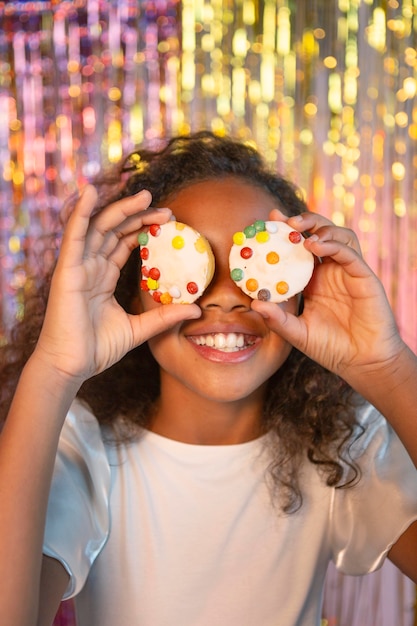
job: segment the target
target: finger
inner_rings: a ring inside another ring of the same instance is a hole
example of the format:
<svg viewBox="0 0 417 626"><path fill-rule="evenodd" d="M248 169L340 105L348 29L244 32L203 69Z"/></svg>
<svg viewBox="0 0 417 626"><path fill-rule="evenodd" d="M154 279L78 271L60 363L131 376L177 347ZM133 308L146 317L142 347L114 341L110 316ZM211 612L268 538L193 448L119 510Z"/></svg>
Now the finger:
<svg viewBox="0 0 417 626"><path fill-rule="evenodd" d="M322 216L315 213L303 213L303 214L289 218L287 222L298 230L304 232L308 232L317 235L322 241L331 240L336 240L343 244L352 248L360 254L361 252L359 241L355 233L351 229L337 226L330 220Z"/></svg>
<svg viewBox="0 0 417 626"><path fill-rule="evenodd" d="M280 209L274 208L276 209L271 210L269 214L269 219L275 221L282 221L286 222L288 219L288 215L285 215Z"/></svg>
<svg viewBox="0 0 417 626"><path fill-rule="evenodd" d="M113 248L113 249L105 252L106 257L109 262L113 263L121 270L123 266L124 266L133 250L139 246L138 241L137 230L135 232L125 236L117 240L117 244Z"/></svg>
<svg viewBox="0 0 417 626"><path fill-rule="evenodd" d="M147 190L143 190L137 194L124 198L109 205L103 209L92 218L89 227L86 238L86 252L92 256L98 253L107 235L113 231L122 228L122 225L126 223L132 215L137 214L144 213L148 207L151 200L151 195Z"/></svg>
<svg viewBox="0 0 417 626"><path fill-rule="evenodd" d="M92 185L87 185L84 189L79 198L69 219L63 235L58 263L62 263L62 259L65 259L70 265L79 263L83 256L85 247L85 241L90 221L91 216L97 201L97 193L95 189Z"/></svg>
<svg viewBox="0 0 417 626"><path fill-rule="evenodd" d="M130 315L135 345L138 345L146 341L150 338L171 328L177 324L186 320L199 318L202 313L201 309L195 304L166 304L140 314L141 315Z"/></svg>
<svg viewBox="0 0 417 626"><path fill-rule="evenodd" d="M103 238L102 244L97 253L109 259L118 249L121 242L124 248L125 242L124 240L128 241L129 249L131 250L138 245L138 234L144 226L148 226L155 223L160 224L167 222L172 215L172 211L167 208L150 208L125 219L124 222L107 233Z"/></svg>
<svg viewBox="0 0 417 626"><path fill-rule="evenodd" d="M370 267L366 264L359 252L352 247L334 239L322 241L316 233L305 241L304 246L314 254L324 259L331 259L339 265L343 267L347 274L354 278L363 278L374 274Z"/></svg>
<svg viewBox="0 0 417 626"><path fill-rule="evenodd" d="M258 313L263 317L269 328L297 349L304 351L307 337L305 327L300 318L274 303L258 300L254 300L252 304L252 309Z"/></svg>

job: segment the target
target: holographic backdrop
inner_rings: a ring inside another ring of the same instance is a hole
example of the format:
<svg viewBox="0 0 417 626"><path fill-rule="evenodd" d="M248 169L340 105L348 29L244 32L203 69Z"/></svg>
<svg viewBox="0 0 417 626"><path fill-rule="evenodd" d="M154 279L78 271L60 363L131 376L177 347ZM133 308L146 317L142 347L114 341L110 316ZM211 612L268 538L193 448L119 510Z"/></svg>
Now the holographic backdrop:
<svg viewBox="0 0 417 626"><path fill-rule="evenodd" d="M0 213L1 315L4 329L23 314L22 297L30 272L40 272L45 255L39 242L53 231L62 202L101 169L144 140L153 143L166 136L206 128L222 133L231 133L258 145L272 165L294 180L303 190L312 208L358 231L367 260L384 282L404 338L417 349L417 0L209 0L128 0L118 1L80 0L72 2L0 2Z"/></svg>

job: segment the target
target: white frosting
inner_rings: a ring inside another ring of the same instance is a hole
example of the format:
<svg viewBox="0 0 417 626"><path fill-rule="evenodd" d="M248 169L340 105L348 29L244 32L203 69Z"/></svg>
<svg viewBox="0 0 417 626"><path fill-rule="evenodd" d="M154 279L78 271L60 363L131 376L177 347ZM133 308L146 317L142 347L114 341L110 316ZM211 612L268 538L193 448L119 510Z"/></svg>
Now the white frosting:
<svg viewBox="0 0 417 626"><path fill-rule="evenodd" d="M284 222L267 221L256 223L259 229L256 235L251 237L247 236L243 233L235 233L234 242L230 252L229 263L232 278L239 287L248 295L254 299L268 300L272 302L282 302L301 292L310 280L314 267L314 257L303 245L304 237L298 233L292 238L296 239L299 234L300 241L293 243L288 235L297 232ZM242 257L241 251L248 247L252 253L249 258Z"/></svg>
<svg viewBox="0 0 417 626"><path fill-rule="evenodd" d="M214 257L208 241L199 233L190 227L180 222L170 221L163 225L149 228L147 243L141 243L145 233L141 233L139 240L141 244L142 270L141 288L145 290L158 301L160 293L162 303L191 303L198 299L212 279L214 268ZM159 270L160 275L155 282L148 276L154 274L153 269ZM186 289L191 283L197 287L195 293ZM154 228L158 231L153 235Z"/></svg>

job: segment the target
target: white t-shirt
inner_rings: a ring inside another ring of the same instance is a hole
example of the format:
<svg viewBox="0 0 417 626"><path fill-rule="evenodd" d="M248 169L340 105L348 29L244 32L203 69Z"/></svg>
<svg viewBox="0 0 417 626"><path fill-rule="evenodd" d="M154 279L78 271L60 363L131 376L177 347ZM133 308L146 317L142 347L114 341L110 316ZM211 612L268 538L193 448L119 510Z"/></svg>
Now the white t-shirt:
<svg viewBox="0 0 417 626"><path fill-rule="evenodd" d="M352 453L361 466L363 476L356 488L335 489L325 486L314 466L306 461L302 472L303 506L296 514L284 515L272 504L264 473L268 462L265 437L245 444L225 446L192 445L174 441L147 431L136 441L118 447L104 443L97 421L81 403L75 402L63 428L49 505L44 552L62 562L72 577L65 597L75 596L78 626L311 626L320 624L322 586L329 560L347 574L363 574L379 568L392 544L417 517L417 473L401 443L375 409L365 405L359 419L368 426L365 434L354 445Z"/></svg>

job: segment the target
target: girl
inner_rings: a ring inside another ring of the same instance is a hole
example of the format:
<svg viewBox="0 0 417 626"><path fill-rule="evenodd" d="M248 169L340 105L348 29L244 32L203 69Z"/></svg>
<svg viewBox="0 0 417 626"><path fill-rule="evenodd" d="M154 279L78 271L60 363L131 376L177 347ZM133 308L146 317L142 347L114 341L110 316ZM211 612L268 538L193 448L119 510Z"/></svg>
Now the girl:
<svg viewBox="0 0 417 626"><path fill-rule="evenodd" d="M11 406L0 440L0 569L0 624L8 625L50 624L62 597L76 596L78 626L244 626L311 626L320 622L321 589L329 560L346 573L362 574L380 567L386 555L417 583L417 424L415 402L417 359L400 338L382 286L361 257L356 235L307 210L297 192L284 180L268 170L258 154L248 146L204 132L172 140L159 152L139 151L130 157L112 179L97 181L101 202L93 186L86 187L69 218L51 285L43 326L39 333L40 296L26 307L27 317L3 352L3 407ZM304 244L319 260L301 303L296 297L281 305L250 300L229 277L228 258L232 234L257 219L287 220L293 229L311 234ZM167 221L171 213L206 236L214 251L216 272L210 285L195 305L161 305L139 290L138 232L150 225ZM8 395L20 375L12 403Z"/></svg>

